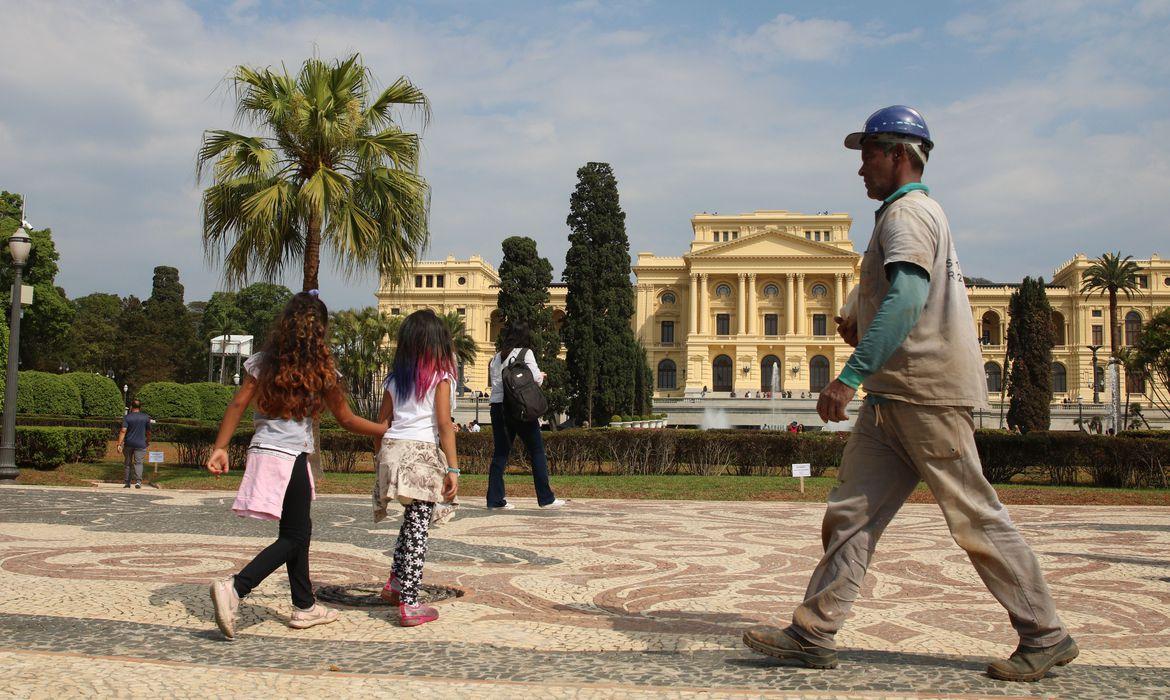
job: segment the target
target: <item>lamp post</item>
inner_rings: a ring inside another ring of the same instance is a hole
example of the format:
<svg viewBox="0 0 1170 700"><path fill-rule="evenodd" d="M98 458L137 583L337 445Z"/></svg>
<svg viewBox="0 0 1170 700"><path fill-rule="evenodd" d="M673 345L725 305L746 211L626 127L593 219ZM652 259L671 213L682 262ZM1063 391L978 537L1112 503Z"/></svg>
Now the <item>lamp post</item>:
<svg viewBox="0 0 1170 700"><path fill-rule="evenodd" d="M1102 346L1100 345L1090 345L1086 346L1092 353L1092 375L1093 397L1093 404L1099 404L1099 385L1097 375L1097 354Z"/></svg>
<svg viewBox="0 0 1170 700"><path fill-rule="evenodd" d="M0 441L0 482L13 482L19 474L15 461L15 421L16 415L21 309L21 293L22 273L31 251L31 240L24 228L18 227L8 241L14 272L13 284L11 296L10 335L9 341L2 437Z"/></svg>

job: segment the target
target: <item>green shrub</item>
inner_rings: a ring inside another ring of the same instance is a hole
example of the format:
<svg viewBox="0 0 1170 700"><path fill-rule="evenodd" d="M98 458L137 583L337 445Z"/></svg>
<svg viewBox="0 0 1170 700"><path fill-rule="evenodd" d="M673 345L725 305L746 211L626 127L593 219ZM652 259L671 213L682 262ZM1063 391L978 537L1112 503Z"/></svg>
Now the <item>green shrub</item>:
<svg viewBox="0 0 1170 700"><path fill-rule="evenodd" d="M80 461L93 462L99 461L104 455L110 435L108 431L100 428L38 427L18 426L16 433L16 461L19 466L41 469L52 469L67 463Z"/></svg>
<svg viewBox="0 0 1170 700"><path fill-rule="evenodd" d="M74 384L62 376L38 371L19 372L18 385L17 412L22 414L47 415L78 417L82 416L82 405L80 392Z"/></svg>
<svg viewBox="0 0 1170 700"><path fill-rule="evenodd" d="M202 382L184 385L195 392L200 402L200 412L199 416L203 421L214 422L221 421L235 393L235 388L214 382Z"/></svg>
<svg viewBox="0 0 1170 700"><path fill-rule="evenodd" d="M110 418L122 416L125 410L122 394L112 379L98 374L82 372L72 372L62 376L76 387L80 394L82 416Z"/></svg>
<svg viewBox="0 0 1170 700"><path fill-rule="evenodd" d="M142 410L155 419L201 419L201 405L199 393L190 386L171 382L155 382L144 385L137 393L136 397L141 403Z"/></svg>

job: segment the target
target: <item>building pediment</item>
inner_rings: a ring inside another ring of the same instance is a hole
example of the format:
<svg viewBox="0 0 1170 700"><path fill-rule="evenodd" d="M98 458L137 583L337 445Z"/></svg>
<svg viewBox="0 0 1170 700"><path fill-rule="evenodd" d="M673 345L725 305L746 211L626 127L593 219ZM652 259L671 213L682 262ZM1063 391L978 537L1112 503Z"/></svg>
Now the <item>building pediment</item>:
<svg viewBox="0 0 1170 700"><path fill-rule="evenodd" d="M808 240L801 235L793 234L778 230L766 230L761 232L750 234L731 241L714 244L683 256L689 259L702 259L756 257L792 258L807 257L836 257L846 259L857 259L858 254L827 243Z"/></svg>

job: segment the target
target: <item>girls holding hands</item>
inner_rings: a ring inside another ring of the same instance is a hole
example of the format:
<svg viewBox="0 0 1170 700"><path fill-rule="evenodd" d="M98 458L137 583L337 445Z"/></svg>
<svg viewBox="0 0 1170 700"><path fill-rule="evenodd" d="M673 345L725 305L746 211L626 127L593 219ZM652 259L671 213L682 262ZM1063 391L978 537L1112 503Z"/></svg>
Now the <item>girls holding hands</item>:
<svg viewBox="0 0 1170 700"><path fill-rule="evenodd" d="M391 574L381 594L384 599L398 606L401 626L416 626L438 619L438 611L433 607L419 604L418 593L428 542L428 532L437 502L453 502L459 487L454 425L450 417L454 406L456 371L453 344L448 329L431 310L421 310L408 315L399 330L393 367L385 383L379 420L391 419L377 452L375 486L373 496L375 522L387 517L387 504L396 500L405 507L404 518L395 547Z"/></svg>

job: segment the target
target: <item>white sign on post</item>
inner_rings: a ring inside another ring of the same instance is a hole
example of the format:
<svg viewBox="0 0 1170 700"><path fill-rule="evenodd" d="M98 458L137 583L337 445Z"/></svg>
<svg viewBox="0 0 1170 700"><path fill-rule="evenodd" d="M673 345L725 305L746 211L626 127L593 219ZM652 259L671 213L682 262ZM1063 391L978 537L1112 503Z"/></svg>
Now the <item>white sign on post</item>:
<svg viewBox="0 0 1170 700"><path fill-rule="evenodd" d="M808 463L792 464L792 477L811 477L811 464Z"/></svg>
<svg viewBox="0 0 1170 700"><path fill-rule="evenodd" d="M164 452L160 451L150 451L148 455L148 463L160 463L164 462Z"/></svg>

